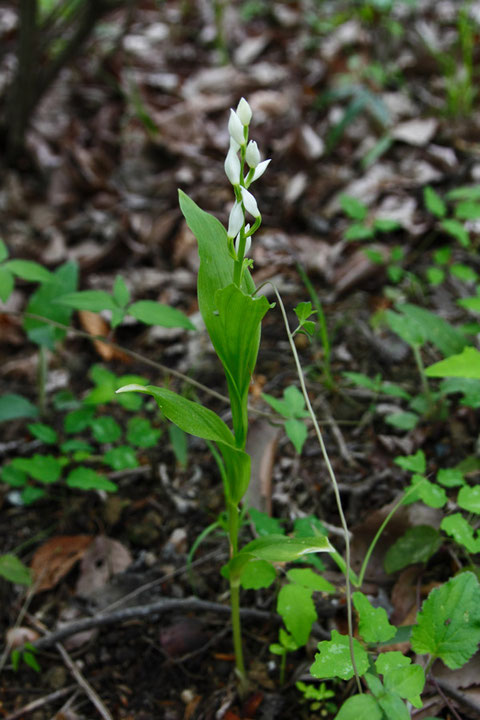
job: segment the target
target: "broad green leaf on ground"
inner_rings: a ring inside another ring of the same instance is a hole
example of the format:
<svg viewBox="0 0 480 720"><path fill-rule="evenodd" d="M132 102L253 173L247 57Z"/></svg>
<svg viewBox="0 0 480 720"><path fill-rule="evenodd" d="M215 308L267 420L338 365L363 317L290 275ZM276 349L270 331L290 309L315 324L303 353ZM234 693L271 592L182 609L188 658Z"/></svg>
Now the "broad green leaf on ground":
<svg viewBox="0 0 480 720"><path fill-rule="evenodd" d="M106 416L93 419L90 425L91 427L92 433L96 441L101 444L112 443L118 440L122 435L122 430L119 424L111 417Z"/></svg>
<svg viewBox="0 0 480 720"><path fill-rule="evenodd" d="M301 454L303 447L308 435L308 431L305 423L300 420L292 418L285 422L285 431L288 437L294 446L297 454Z"/></svg>
<svg viewBox="0 0 480 720"><path fill-rule="evenodd" d="M248 511L251 519L255 527L256 534L260 536L276 535L280 535L284 533L284 530L282 526L281 521L276 518L271 517L265 513L260 511L255 508L251 507ZM312 535L311 531L308 535Z"/></svg>
<svg viewBox="0 0 480 720"><path fill-rule="evenodd" d="M435 483L432 483L422 476L414 474L411 479L411 488L414 488L404 500L404 504L410 504L421 499L426 505L437 509L443 507L446 503L448 498L444 489Z"/></svg>
<svg viewBox="0 0 480 720"><path fill-rule="evenodd" d="M457 503L462 509L475 514L480 514L480 486L474 486L476 487L466 486L461 487L457 497Z"/></svg>
<svg viewBox="0 0 480 720"><path fill-rule="evenodd" d="M419 421L419 416L415 413L406 411L404 412L393 413L385 417L385 422L390 425L398 429L407 431L415 428Z"/></svg>
<svg viewBox="0 0 480 720"><path fill-rule="evenodd" d="M62 467L59 461L53 455L44 455L36 454L30 458L15 458L11 463L13 467L24 472L28 475L36 480L45 484L53 483L57 481L61 474Z"/></svg>
<svg viewBox="0 0 480 720"><path fill-rule="evenodd" d="M82 467L78 467L70 472L66 479L66 483L68 487L84 490L103 490L111 492L114 492L118 489L116 484L110 481L90 468Z"/></svg>
<svg viewBox="0 0 480 720"><path fill-rule="evenodd" d="M317 615L312 597L312 590L295 584L283 585L279 592L277 600L277 611L282 617L287 629L299 646L303 646L307 643L311 630L313 624L317 618Z"/></svg>
<svg viewBox="0 0 480 720"><path fill-rule="evenodd" d="M38 416L38 408L21 395L11 393L0 396L0 422L8 421L20 418L34 418Z"/></svg>
<svg viewBox="0 0 480 720"><path fill-rule="evenodd" d="M384 565L387 573L394 573L410 565L418 563L426 563L438 550L442 543L442 539L438 531L430 526L420 525L411 528L392 545L388 550L385 556Z"/></svg>
<svg viewBox="0 0 480 720"><path fill-rule="evenodd" d="M150 448L156 445L162 433L161 429L155 428L147 418L139 417L131 417L127 425L127 441L136 447L145 448ZM133 395L133 393L125 393L125 395Z"/></svg>
<svg viewBox="0 0 480 720"><path fill-rule="evenodd" d="M67 434L74 434L82 432L89 427L96 411L94 407L82 407L77 410L73 410L66 415L64 419L64 429Z"/></svg>
<svg viewBox="0 0 480 720"><path fill-rule="evenodd" d="M458 543L463 546L471 553L480 553L480 537L477 530L477 537L474 537L474 529L460 513L457 513L443 518L440 528Z"/></svg>
<svg viewBox="0 0 480 720"><path fill-rule="evenodd" d="M116 471L119 471L138 467L139 464L136 457L135 451L129 446L120 446L107 451L103 456L103 462Z"/></svg>
<svg viewBox="0 0 480 720"><path fill-rule="evenodd" d="M395 692L402 698L407 699L414 707L419 708L423 706L420 697L425 684L425 676L423 668L417 664L412 664L408 666L392 669L384 673L384 686L387 691Z"/></svg>
<svg viewBox="0 0 480 720"><path fill-rule="evenodd" d="M367 643L373 643L386 642L395 636L397 628L389 623L387 614L384 608L379 607L375 609L364 594L356 591L353 595L353 602L359 616L359 633Z"/></svg>
<svg viewBox="0 0 480 720"><path fill-rule="evenodd" d="M407 456L397 456L394 460L395 463L403 469L412 472L420 474L424 473L426 469L426 460L424 452L422 450L418 450L415 454Z"/></svg>
<svg viewBox="0 0 480 720"><path fill-rule="evenodd" d="M461 668L477 650L480 639L480 585L475 575L469 571L458 575L430 593L417 617L417 622L412 631L411 641L413 650L420 654L428 654L441 659L451 669Z"/></svg>
<svg viewBox="0 0 480 720"><path fill-rule="evenodd" d="M458 468L444 468L446 469L441 469L437 472L436 481L445 487L460 487L465 485L464 475L462 471Z"/></svg>
<svg viewBox="0 0 480 720"><path fill-rule="evenodd" d="M45 317L53 321L69 326L73 308L59 304L55 301L61 296L76 290L78 281L78 265L73 262L67 262L55 270L54 274L56 281L42 284L30 298L25 312ZM33 318L25 317L23 321L23 325L30 339L37 344L47 347L53 351L56 342L64 338L67 331Z"/></svg>
<svg viewBox="0 0 480 720"><path fill-rule="evenodd" d="M399 651L389 651L378 655L375 665L377 672L383 675L387 674L393 670L400 668L403 668L411 664L411 659Z"/></svg>
<svg viewBox="0 0 480 720"><path fill-rule="evenodd" d="M480 353L476 348L470 347L465 347L462 352L451 356L426 368L426 375L430 377L459 377L480 379Z"/></svg>
<svg viewBox="0 0 480 720"><path fill-rule="evenodd" d="M336 591L335 587L328 581L310 568L293 568L287 572L288 579L293 583L297 584L315 591L331 593L335 593Z"/></svg>
<svg viewBox="0 0 480 720"><path fill-rule="evenodd" d="M364 695L356 695L347 699L336 716L334 720L382 720L383 714L375 698L370 695L362 694Z"/></svg>
<svg viewBox="0 0 480 720"><path fill-rule="evenodd" d="M264 560L258 559L253 559L243 567L240 581L241 585L244 589L253 589L257 590L261 588L267 588L273 583L276 577L276 571L272 564Z"/></svg>
<svg viewBox="0 0 480 720"><path fill-rule="evenodd" d="M23 471L13 466L12 463L2 465L0 472L0 477L3 482L13 487L24 487L27 483L27 474Z"/></svg>
<svg viewBox="0 0 480 720"><path fill-rule="evenodd" d="M42 442L46 444L54 444L58 441L58 437L57 433L51 426L41 423L32 423L27 426L32 435L37 438Z"/></svg>
<svg viewBox="0 0 480 720"><path fill-rule="evenodd" d="M2 577L8 581L16 584L31 585L32 581L32 575L30 569L23 564L14 554L5 554L0 556L0 577Z"/></svg>
<svg viewBox="0 0 480 720"><path fill-rule="evenodd" d="M439 386L439 390L442 395L455 394L462 393L463 397L461 400L461 404L474 409L480 408L480 383L478 379L474 378L455 378L451 377L443 380Z"/></svg>
<svg viewBox="0 0 480 720"><path fill-rule="evenodd" d="M397 306L397 310L402 313L409 324L415 323L422 328L423 335L426 341L431 342L445 357L461 352L467 344L467 340L463 334L449 323L438 315L416 305L408 303Z"/></svg>
<svg viewBox="0 0 480 720"><path fill-rule="evenodd" d="M378 703L384 712L385 716L389 720L410 720L410 713L399 695L388 690L382 697L378 699Z"/></svg>
<svg viewBox="0 0 480 720"><path fill-rule="evenodd" d="M187 316L179 310L170 306L158 302L147 300L143 300L134 303L128 307L127 314L135 318L148 325L156 325L171 328L182 328L190 330L195 330L196 328Z"/></svg>
<svg viewBox="0 0 480 720"><path fill-rule="evenodd" d="M315 654L315 661L309 670L314 677L321 678L331 678L338 677L344 680L348 680L353 677L354 673L350 655L349 642L348 636L344 636L333 629L330 641L323 641L318 644L319 653ZM368 669L369 661L367 652L357 640L353 639L354 654L356 667L359 675L363 675Z"/></svg>
<svg viewBox="0 0 480 720"><path fill-rule="evenodd" d="M385 318L391 330L398 335L405 342L411 346L422 346L426 340L425 328L418 322L409 318L402 314L388 310L385 314Z"/></svg>

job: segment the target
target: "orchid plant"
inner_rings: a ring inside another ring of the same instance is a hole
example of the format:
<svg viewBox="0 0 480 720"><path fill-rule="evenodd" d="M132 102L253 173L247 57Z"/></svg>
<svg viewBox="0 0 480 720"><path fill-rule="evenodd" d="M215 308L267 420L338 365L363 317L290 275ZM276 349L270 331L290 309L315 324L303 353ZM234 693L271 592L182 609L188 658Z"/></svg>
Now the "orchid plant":
<svg viewBox="0 0 480 720"><path fill-rule="evenodd" d="M230 144L225 161L225 173L233 187L234 202L230 212L227 230L215 217L200 209L185 193L179 191L180 206L189 227L197 239L200 262L197 284L199 308L215 351L223 366L226 378L232 415L232 431L216 413L165 388L150 386L128 385L117 392L146 392L154 397L166 417L184 431L208 441L219 467L226 503L230 560L222 569L222 574L229 580L233 640L240 691L246 689L247 681L242 646L240 615L240 587L257 588L270 585L275 574L272 564L276 562L289 562L309 553L334 551L326 536L288 537L279 534L258 538L239 548L240 506L250 481L251 460L246 450L248 427L248 393L259 350L262 319L272 307L265 296L259 296L251 275L252 261L248 256L253 236L261 224L261 215L250 186L264 174L271 160L261 160L257 142L248 139L252 110L243 97L235 110L231 109L228 125ZM253 224L247 223L247 214L253 218Z"/></svg>

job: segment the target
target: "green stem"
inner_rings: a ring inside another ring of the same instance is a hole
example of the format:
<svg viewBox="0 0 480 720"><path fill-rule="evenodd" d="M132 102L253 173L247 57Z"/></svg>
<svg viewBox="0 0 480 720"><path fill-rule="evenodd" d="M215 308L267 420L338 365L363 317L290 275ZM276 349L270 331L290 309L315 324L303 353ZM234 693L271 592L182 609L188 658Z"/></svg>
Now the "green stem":
<svg viewBox="0 0 480 720"><path fill-rule="evenodd" d="M350 656L356 680L358 692L362 695L363 691L355 660L353 644L353 612L350 574L351 568L351 560L350 537L344 513L337 481L323 438L321 431L309 398L301 365L282 299L276 287L272 284L281 311L289 342L294 359L300 384L305 401L307 410L311 418L333 488L340 520L344 533L346 571L345 575L348 631Z"/></svg>
<svg viewBox="0 0 480 720"><path fill-rule="evenodd" d="M319 325L319 333L323 351L323 369L325 386L329 389L334 388L335 384L332 377L331 370L331 348L325 316L322 305L314 288L303 267L297 262L297 270L301 279L309 293L311 300L316 311Z"/></svg>
<svg viewBox="0 0 480 720"><path fill-rule="evenodd" d="M231 616L233 641L237 676L239 681L239 690L240 694L245 694L248 684L244 663L243 654L241 625L240 614L240 586L238 578L230 581L230 594Z"/></svg>
<svg viewBox="0 0 480 720"><path fill-rule="evenodd" d="M38 379L38 402L40 415L44 416L46 408L46 386L48 370L48 357L46 347L40 344L39 349Z"/></svg>

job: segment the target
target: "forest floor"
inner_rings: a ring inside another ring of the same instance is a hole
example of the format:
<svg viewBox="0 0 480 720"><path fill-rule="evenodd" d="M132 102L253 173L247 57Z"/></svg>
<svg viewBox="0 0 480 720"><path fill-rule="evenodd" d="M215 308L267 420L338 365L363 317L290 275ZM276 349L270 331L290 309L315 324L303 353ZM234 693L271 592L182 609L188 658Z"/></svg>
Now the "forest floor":
<svg viewBox="0 0 480 720"><path fill-rule="evenodd" d="M148 720L334 718L329 708L312 709L294 684L308 678L316 646L334 628L346 632L344 578L323 555L324 576L337 587L334 595L316 595L318 618L307 646L287 657L285 685L279 683L279 660L268 649L278 638L277 588L242 593L245 653L252 690L244 702L237 698L229 620L227 587L218 570L227 561L228 544L220 527L205 537L190 557L191 546L223 510L222 479L204 442L171 432L150 401L126 408L110 392L119 377L137 375L207 404L228 421L224 377L201 324L196 297L197 250L178 207L178 187L226 225L233 191L224 174L229 109L244 95L253 109L251 135L271 165L254 190L264 220L252 248L254 282L277 284L293 324L296 303L312 299L304 275L324 311L331 350L329 378L321 334L296 341L352 533L353 568L359 570L368 544L409 479L393 459L423 450L429 475L478 454L479 405L462 403L458 393L416 421L406 399L379 391L380 380L395 384L414 398L423 391L411 348L385 323L384 312L405 301L423 307L457 326L472 319L456 301L475 293L480 219L468 221L469 246L444 232L423 191L430 185L442 199L455 188L480 184L480 114L466 84L456 1L395 2L392 11L375 10L375 3L227 2L219 37L211 2L138 2L127 25L122 11L107 18L82 56L62 74L33 117L25 157L15 169L1 167L0 230L12 257L33 260L52 270L74 260L79 266L79 288L111 291L117 275L122 275L133 299L157 300L186 312L199 331L148 327L131 318L111 332L108 314L73 313L71 330L47 353L46 404L37 419L57 434L49 446L28 429L33 417L0 423L0 464L42 453L58 455L60 441L88 442L86 465L119 486L117 492L73 490L61 482L41 486L45 495L29 505L11 484L0 484L0 552L15 552L38 572L33 591L1 580L0 637L18 624L46 638L64 623L135 608L136 614L67 638L36 653L40 673L22 663L15 672L7 652L1 660L0 718L73 719L100 717L92 702L94 690L112 719ZM296 519L315 515L342 550L340 522L328 474L311 427L300 456L278 422L270 424L262 392L279 397L287 386L299 384L278 307L267 314L251 391L252 423L249 444L254 470L246 504L276 518L289 534ZM444 546L430 560L389 575L384 568L385 551L412 526L441 524L442 511L416 502L398 511L370 560L363 591L385 606L397 625L410 625L429 590L455 573L457 557ZM0 391L24 396L36 407L41 352L26 335L21 317L35 286L20 280L7 303L0 307ZM477 656L460 671L437 670L451 692L429 685L414 718L480 718L479 660ZM6 63L14 49L14 12L0 7L0 35ZM107 451L128 444L130 467L105 467L102 458ZM91 408L97 420L109 417L122 432L115 439L93 430ZM433 344L422 347L425 366L442 358ZM338 707L353 688L333 682ZM72 658L91 687L86 691L70 671ZM88 339L105 334L123 350ZM247 543L256 527L246 520L241 537ZM470 23L480 19L478 3L470 3ZM353 384L348 371L373 380ZM458 693L469 694L469 707L458 701Z"/></svg>

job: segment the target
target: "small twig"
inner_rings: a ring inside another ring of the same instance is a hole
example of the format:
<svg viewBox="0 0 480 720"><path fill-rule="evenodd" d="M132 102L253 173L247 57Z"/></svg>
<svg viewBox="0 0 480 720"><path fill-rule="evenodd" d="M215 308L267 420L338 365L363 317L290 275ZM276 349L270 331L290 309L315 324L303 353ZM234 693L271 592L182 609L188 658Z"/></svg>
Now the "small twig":
<svg viewBox="0 0 480 720"><path fill-rule="evenodd" d="M341 456L350 467L355 467L357 464L349 451L342 433L341 432L337 423L333 417L326 401L319 395L316 401L320 406L329 423L333 435L337 443L339 451Z"/></svg>
<svg viewBox="0 0 480 720"><path fill-rule="evenodd" d="M461 716L456 711L452 704L448 699L447 695L471 710L473 710L480 718L480 704L474 700L473 696L469 698L466 694L462 693L444 681L436 678L430 673L430 678L433 682L437 690L447 705L450 710L457 720L462 720Z"/></svg>
<svg viewBox="0 0 480 720"><path fill-rule="evenodd" d="M197 611L218 613L230 615L230 607L219 603L201 600L193 597L184 599L163 599L150 604L125 608L108 614L102 613L92 617L70 623L38 640L31 643L37 650L43 650L51 647L68 637L93 628L102 627L136 619L147 618L173 611ZM269 612L253 609L242 609L241 612L244 617L250 617L259 620L278 622L280 617Z"/></svg>
<svg viewBox="0 0 480 720"><path fill-rule="evenodd" d="M114 720L104 705L101 699L94 689L82 674L77 666L63 646L58 642L54 645L60 654L65 664L78 684L84 691L101 716L105 720Z"/></svg>
<svg viewBox="0 0 480 720"><path fill-rule="evenodd" d="M71 685L55 691L47 695L37 699L29 703L22 708L5 717L4 720L18 720L27 714L29 714L40 708L52 703L70 693L75 691L76 685Z"/></svg>

